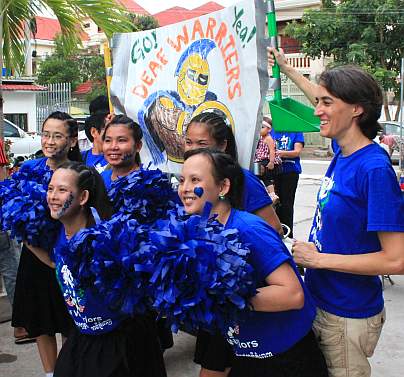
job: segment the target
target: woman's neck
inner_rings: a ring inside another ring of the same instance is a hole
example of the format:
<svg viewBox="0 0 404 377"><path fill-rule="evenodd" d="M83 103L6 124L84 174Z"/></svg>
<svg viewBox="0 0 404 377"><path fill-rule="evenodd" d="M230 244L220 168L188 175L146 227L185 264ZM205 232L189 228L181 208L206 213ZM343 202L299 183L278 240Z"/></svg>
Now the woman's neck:
<svg viewBox="0 0 404 377"><path fill-rule="evenodd" d="M93 142L95 143L93 143L92 154L95 155L99 155L103 154L103 146L101 142L101 144Z"/></svg>
<svg viewBox="0 0 404 377"><path fill-rule="evenodd" d="M343 156L348 156L352 154L373 142L370 139L364 135L358 126L352 127L340 138L336 140L341 150Z"/></svg>
<svg viewBox="0 0 404 377"><path fill-rule="evenodd" d="M66 155L65 158L61 159L48 158L46 162L46 165L52 170L57 170L55 169L59 166L63 163L68 161L68 159Z"/></svg>
<svg viewBox="0 0 404 377"><path fill-rule="evenodd" d="M126 166L114 167L112 169L112 180L114 180L118 178L119 177L127 176L128 175L132 172L139 169L139 165L136 163Z"/></svg>
<svg viewBox="0 0 404 377"><path fill-rule="evenodd" d="M71 238L80 230L87 227L88 220L88 216L86 214L84 210L77 215L76 214L74 218L71 218L61 219L62 224L63 223L65 231L66 238L69 239Z"/></svg>
<svg viewBox="0 0 404 377"><path fill-rule="evenodd" d="M221 201L218 203L212 208L211 213L212 215L215 214L217 215L217 221L224 225L226 224L230 216L231 211L231 207L229 203L226 201Z"/></svg>

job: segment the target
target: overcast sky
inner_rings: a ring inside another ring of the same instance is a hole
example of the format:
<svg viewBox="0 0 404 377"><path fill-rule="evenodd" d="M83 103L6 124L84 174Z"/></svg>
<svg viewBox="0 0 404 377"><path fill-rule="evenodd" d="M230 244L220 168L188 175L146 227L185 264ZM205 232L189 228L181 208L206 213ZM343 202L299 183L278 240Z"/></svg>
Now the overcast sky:
<svg viewBox="0 0 404 377"><path fill-rule="evenodd" d="M149 13L154 14L169 8L176 6L180 6L184 8L191 9L200 6L210 1L208 0L185 0L187 1L181 0L135 0L136 4L137 3L149 12ZM224 6L228 6L238 2L241 0L212 0Z"/></svg>

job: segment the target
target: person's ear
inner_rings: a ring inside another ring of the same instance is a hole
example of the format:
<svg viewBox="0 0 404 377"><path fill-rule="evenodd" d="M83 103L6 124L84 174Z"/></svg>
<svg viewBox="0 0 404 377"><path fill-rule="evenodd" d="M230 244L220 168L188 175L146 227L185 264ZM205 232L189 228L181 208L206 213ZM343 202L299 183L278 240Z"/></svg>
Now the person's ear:
<svg viewBox="0 0 404 377"><path fill-rule="evenodd" d="M223 196L229 193L231 185L230 180L227 178L226 178L222 181L220 189L220 195L224 195Z"/></svg>
<svg viewBox="0 0 404 377"><path fill-rule="evenodd" d="M71 139L71 143L70 148L71 148L75 147L78 141L78 138L76 137L72 137Z"/></svg>
<svg viewBox="0 0 404 377"><path fill-rule="evenodd" d="M87 190L83 190L80 195L80 206L83 206L88 202L89 198L89 191Z"/></svg>
<svg viewBox="0 0 404 377"><path fill-rule="evenodd" d="M137 142L136 145L136 152L140 153L139 152L141 151L143 144L141 140Z"/></svg>
<svg viewBox="0 0 404 377"><path fill-rule="evenodd" d="M227 140L224 140L224 141L221 146L222 151L225 152L227 148Z"/></svg>
<svg viewBox="0 0 404 377"><path fill-rule="evenodd" d="M91 127L90 129L90 133L93 139L93 140L98 136L99 136L100 133L98 131L95 127Z"/></svg>
<svg viewBox="0 0 404 377"><path fill-rule="evenodd" d="M353 116L355 116L356 117L361 115L362 113L363 115L364 110L362 106L360 105L353 105Z"/></svg>

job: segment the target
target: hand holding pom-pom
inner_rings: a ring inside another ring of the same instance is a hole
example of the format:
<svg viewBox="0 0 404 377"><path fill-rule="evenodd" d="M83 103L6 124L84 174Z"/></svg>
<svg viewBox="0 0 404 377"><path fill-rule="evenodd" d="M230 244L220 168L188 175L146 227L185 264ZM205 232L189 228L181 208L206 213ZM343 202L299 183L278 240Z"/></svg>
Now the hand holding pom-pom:
<svg viewBox="0 0 404 377"><path fill-rule="evenodd" d="M0 203L1 207L0 214L1 229L10 231L11 237L16 238L18 242L25 241L33 246L39 247L49 252L52 248L56 239L59 227L59 222L51 219L46 200L46 195L48 184L50 180L52 172L48 169L38 169L32 170L26 170L22 169L14 174L8 179L0 183ZM44 231L46 232L46 237L42 236Z"/></svg>

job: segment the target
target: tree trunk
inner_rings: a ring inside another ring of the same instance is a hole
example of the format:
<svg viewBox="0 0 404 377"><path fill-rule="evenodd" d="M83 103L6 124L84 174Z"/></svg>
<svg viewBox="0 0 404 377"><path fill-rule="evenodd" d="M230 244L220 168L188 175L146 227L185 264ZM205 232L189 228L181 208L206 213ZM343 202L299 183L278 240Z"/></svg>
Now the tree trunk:
<svg viewBox="0 0 404 377"><path fill-rule="evenodd" d="M383 106L385 114L385 117L388 122L389 120L390 122L391 118L388 105L388 99L386 93L384 93L383 98Z"/></svg>
<svg viewBox="0 0 404 377"><path fill-rule="evenodd" d="M399 99L398 105L395 112L394 117L394 121L398 121L399 119L400 110L402 106L401 99Z"/></svg>

